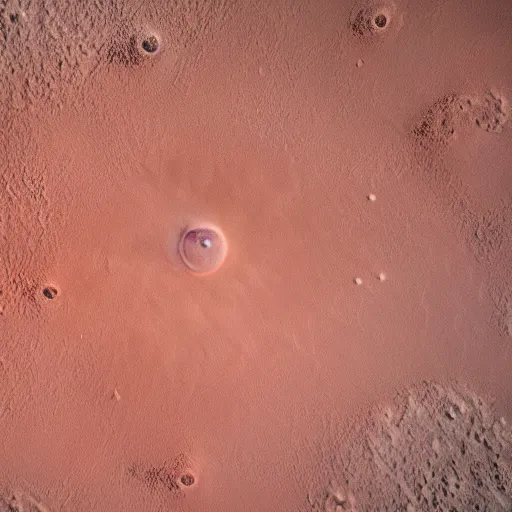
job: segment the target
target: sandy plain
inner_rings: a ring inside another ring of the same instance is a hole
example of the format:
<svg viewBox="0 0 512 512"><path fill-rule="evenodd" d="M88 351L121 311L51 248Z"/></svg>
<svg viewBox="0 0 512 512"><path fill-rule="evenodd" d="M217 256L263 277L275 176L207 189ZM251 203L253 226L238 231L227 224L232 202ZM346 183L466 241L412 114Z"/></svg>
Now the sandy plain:
<svg viewBox="0 0 512 512"><path fill-rule="evenodd" d="M1 512L206 511L511 511L512 505L512 138L510 99L512 95L512 6L510 2L289 0L251 2L226 0L122 1L7 0L0 4L0 168L0 508Z"/></svg>

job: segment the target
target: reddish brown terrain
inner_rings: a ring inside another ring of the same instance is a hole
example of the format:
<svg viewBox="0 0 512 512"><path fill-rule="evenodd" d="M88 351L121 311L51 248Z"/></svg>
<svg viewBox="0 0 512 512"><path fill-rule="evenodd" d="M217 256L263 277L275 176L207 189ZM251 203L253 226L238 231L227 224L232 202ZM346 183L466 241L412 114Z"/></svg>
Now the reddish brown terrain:
<svg viewBox="0 0 512 512"><path fill-rule="evenodd" d="M512 206L512 5L510 1L236 0L2 0L0 7L0 512L171 512L512 511Z"/></svg>

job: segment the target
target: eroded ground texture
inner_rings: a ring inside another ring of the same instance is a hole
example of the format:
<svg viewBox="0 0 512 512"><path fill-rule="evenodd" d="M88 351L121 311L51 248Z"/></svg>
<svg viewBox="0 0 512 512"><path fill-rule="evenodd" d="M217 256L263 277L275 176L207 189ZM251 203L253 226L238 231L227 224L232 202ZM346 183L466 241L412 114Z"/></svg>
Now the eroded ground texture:
<svg viewBox="0 0 512 512"><path fill-rule="evenodd" d="M326 454L328 485L316 495L312 492L308 497L313 510L330 511L353 510L405 510L409 512L420 510L510 510L512 506L512 431L503 417L499 418L490 405L459 385L444 387L432 382L425 382L397 396L390 406L380 406L364 423L364 428L358 425L347 437L339 453Z"/></svg>

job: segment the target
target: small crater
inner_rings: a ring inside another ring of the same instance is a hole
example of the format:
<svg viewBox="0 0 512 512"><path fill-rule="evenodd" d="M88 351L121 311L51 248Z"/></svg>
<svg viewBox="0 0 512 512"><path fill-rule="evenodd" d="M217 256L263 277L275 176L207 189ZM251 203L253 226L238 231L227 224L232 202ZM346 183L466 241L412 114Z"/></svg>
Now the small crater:
<svg viewBox="0 0 512 512"><path fill-rule="evenodd" d="M112 40L108 54L108 60L112 63L122 65L128 67L141 65L146 59L150 59L160 52L162 46L160 37L153 33L143 33L133 28L130 30L126 30L118 33ZM125 32L131 32L132 36L126 37Z"/></svg>
<svg viewBox="0 0 512 512"><path fill-rule="evenodd" d="M350 19L350 29L354 35L364 38L379 34L387 33L390 28L399 29L402 24L402 15L398 11L396 7L393 3L385 3L372 2L363 6L359 5L354 11Z"/></svg>
<svg viewBox="0 0 512 512"><path fill-rule="evenodd" d="M159 49L160 45L158 38L154 35L151 35L143 40L141 45L144 52L149 53L147 54L152 54L156 53Z"/></svg>
<svg viewBox="0 0 512 512"><path fill-rule="evenodd" d="M45 287L44 287L42 292L44 296L45 297L50 300L52 300L56 298L59 292L58 292L57 288L56 288L52 286L47 286Z"/></svg>
<svg viewBox="0 0 512 512"><path fill-rule="evenodd" d="M190 473L187 472L181 476L180 480L183 485L189 487L195 484L195 477Z"/></svg>
<svg viewBox="0 0 512 512"><path fill-rule="evenodd" d="M197 485L197 475L195 470L191 468L191 460L182 453L175 458L159 464L142 464L136 463L127 469L127 474L141 483L151 492L164 497L169 497L177 499L182 499L185 495L185 490Z"/></svg>
<svg viewBox="0 0 512 512"><path fill-rule="evenodd" d="M385 15L383 14L379 14L374 18L374 22L377 27L382 29L383 28L385 27L387 23L387 19Z"/></svg>
<svg viewBox="0 0 512 512"><path fill-rule="evenodd" d="M225 238L221 231L217 228L212 226L204 226L191 229L187 229L182 236L179 245L179 252L182 259L189 270L197 274L209 274L216 271L224 262L227 252L227 243Z"/></svg>

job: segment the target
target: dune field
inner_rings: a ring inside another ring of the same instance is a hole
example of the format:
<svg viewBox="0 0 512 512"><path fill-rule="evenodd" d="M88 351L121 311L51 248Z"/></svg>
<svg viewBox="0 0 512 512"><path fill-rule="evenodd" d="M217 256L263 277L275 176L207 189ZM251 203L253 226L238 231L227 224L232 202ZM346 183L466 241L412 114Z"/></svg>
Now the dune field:
<svg viewBox="0 0 512 512"><path fill-rule="evenodd" d="M146 0L0 0L0 512L343 512L387 511L512 512L512 0Z"/></svg>

